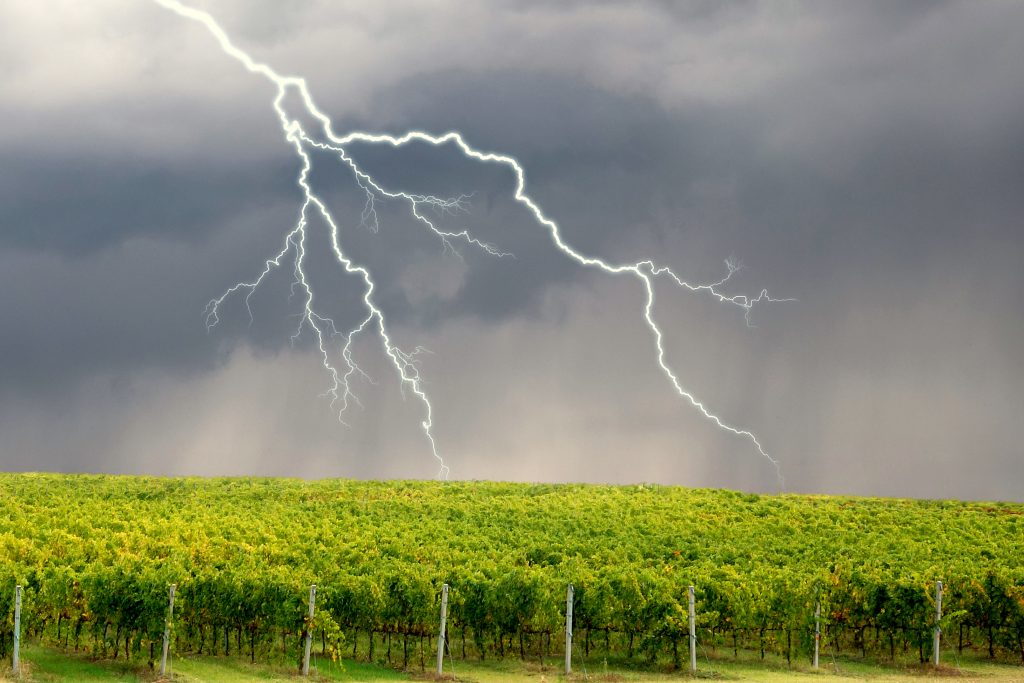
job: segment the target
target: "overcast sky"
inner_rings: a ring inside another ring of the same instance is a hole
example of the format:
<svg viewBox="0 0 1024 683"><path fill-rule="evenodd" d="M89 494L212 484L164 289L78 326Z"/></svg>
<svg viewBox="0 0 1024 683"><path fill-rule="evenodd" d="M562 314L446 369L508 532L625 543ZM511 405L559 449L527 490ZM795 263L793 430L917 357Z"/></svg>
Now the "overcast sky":
<svg viewBox="0 0 1024 683"><path fill-rule="evenodd" d="M618 263L652 258L694 282L717 281L729 256L745 264L726 290L798 299L754 308L748 328L740 310L659 283L655 313L665 333L666 358L685 386L726 422L751 431L780 463L787 491L1024 500L1024 455L1019 434L1024 402L1024 4L1017 2L430 2L224 2L200 2L244 50L285 74L302 75L337 131L460 130L473 145L517 156L527 173L528 189L578 250ZM224 54L204 28L146 1L11 0L0 5L0 443L2 469L171 474L430 479L438 470L419 428L423 407L402 390L372 334L358 340L355 356L374 381L353 384L363 403L338 422L322 393L330 384L308 335L291 345L297 302L289 299L290 272L277 273L252 297L252 325L241 299L229 299L209 333L201 316L206 303L237 281L255 276L295 222L303 196L294 182L301 167L272 110L273 86ZM658 367L639 280L582 269L552 247L547 231L512 200L515 179L505 170L467 162L453 148L384 150L362 145L349 152L382 181L412 192L469 196L465 213L441 217L447 229L468 229L516 258L499 260L467 249L460 260L415 225L402 205L383 204L378 234L358 225L363 199L337 161L316 158L313 181L331 200L345 244L377 277L380 303L402 348L427 347L420 369L434 406L435 436L454 478L660 483L777 491L774 469L747 440L719 430L676 395ZM330 268L323 223L312 222L310 264L323 307L341 322L360 316L360 284Z"/></svg>

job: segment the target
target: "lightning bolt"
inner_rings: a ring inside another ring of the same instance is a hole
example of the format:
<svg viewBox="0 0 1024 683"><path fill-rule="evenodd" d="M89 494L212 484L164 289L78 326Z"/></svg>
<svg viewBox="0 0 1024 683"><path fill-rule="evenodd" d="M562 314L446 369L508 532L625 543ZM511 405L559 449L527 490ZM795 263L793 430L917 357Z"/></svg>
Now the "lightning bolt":
<svg viewBox="0 0 1024 683"><path fill-rule="evenodd" d="M416 194L387 187L364 170L345 150L352 142L401 148L416 141L437 147L452 145L468 158L508 168L515 178L514 199L531 213L536 222L546 229L554 246L571 260L584 267L638 279L645 293L641 317L653 336L657 364L678 395L720 429L749 441L773 466L782 485L780 462L770 455L751 431L730 425L713 413L685 387L667 361L662 332L654 316L656 280L666 281L675 288L708 295L722 303L740 308L749 327L751 310L758 303L794 300L772 298L765 289L757 297L724 294L722 288L741 267L731 259L726 261L727 272L721 280L708 284L691 284L668 267L646 260L630 264L613 263L577 251L563 239L558 225L526 191L525 169L513 156L476 149L457 130L435 135L416 129L397 135L354 131L338 136L329 117L316 105L304 78L282 75L237 47L211 15L173 0L154 0L158 5L205 26L225 53L242 64L247 70L268 80L277 89L272 104L285 138L303 164L296 183L304 197L296 224L286 233L280 251L266 261L257 277L234 285L209 302L203 315L208 329L218 324L220 307L229 298L244 293L244 303L252 321L251 297L272 271L281 268L286 258L292 258L292 296L299 295L304 306L292 341L307 327L313 332L330 385L326 393L341 419L351 404L360 402L350 386L355 375L370 379L353 358L353 342L359 336L375 330L384 352L397 372L403 392L410 391L424 407L420 427L440 468L438 476L446 480L450 471L439 451L433 432L433 406L425 390L416 360L426 349L401 350L391 338L384 313L374 301L376 285L368 268L355 262L342 248L338 226L326 204L310 186L311 149L334 155L351 171L354 182L366 194L361 223L375 232L378 228L377 201L389 200L406 203L412 218L438 239L445 250L458 254L457 242L499 258L511 255L473 236L468 230L454 231L444 230L426 211L442 214L462 211L467 196L448 198ZM333 258L345 272L362 280L365 315L357 325L340 332L333 319L320 312L304 267L309 214L318 215L326 225ZM298 95L306 115L318 124L319 132L307 131L299 120L287 114L283 103L291 91ZM329 340L343 338L339 361L333 360Z"/></svg>

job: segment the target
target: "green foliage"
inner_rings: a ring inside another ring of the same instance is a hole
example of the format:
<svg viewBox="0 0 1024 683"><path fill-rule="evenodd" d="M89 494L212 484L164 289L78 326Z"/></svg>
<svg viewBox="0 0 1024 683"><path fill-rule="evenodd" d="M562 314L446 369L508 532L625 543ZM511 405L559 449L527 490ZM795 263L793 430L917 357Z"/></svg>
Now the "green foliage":
<svg viewBox="0 0 1024 683"><path fill-rule="evenodd" d="M791 655L811 648L815 603L821 603L825 644L894 657L898 646L926 658L934 625L934 580L946 582L944 631L974 632L992 654L1024 653L1024 540L1021 505L750 494L656 486L529 485L494 483L303 481L272 479L191 479L13 474L0 476L0 646L9 648L14 584L24 585L23 629L60 645L111 657L152 657L163 636L168 584L178 584L173 641L180 650L297 662L307 630L325 656L388 657L396 641L406 664L433 647L441 583L450 584L449 634L469 656L552 654L563 628L566 584L575 585L575 630L581 649L678 660L688 636L687 586L696 585L698 637L710 646L738 643ZM317 616L306 618L308 586L318 584Z"/></svg>

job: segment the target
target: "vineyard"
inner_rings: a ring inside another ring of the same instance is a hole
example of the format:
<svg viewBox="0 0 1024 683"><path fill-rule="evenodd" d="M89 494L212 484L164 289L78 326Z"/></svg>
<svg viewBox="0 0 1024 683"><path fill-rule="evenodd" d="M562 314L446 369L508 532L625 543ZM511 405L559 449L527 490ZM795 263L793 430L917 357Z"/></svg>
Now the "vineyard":
<svg viewBox="0 0 1024 683"><path fill-rule="evenodd" d="M172 651L297 661L307 628L321 656L420 668L433 652L442 584L449 584L448 625L450 656L456 659L557 658L562 650L566 586L574 585L575 655L680 667L688 645L687 586L696 586L696 625L700 646L723 657L742 650L805 661L813 644L815 606L821 606L821 646L831 654L927 661L935 625L934 584L943 580L943 648L1024 663L1024 505L786 495L772 496L657 486L532 485L495 483L304 481L272 479L179 479L70 475L0 474L0 655L11 657L14 586L22 585L21 636L99 657L153 661L162 646L170 584L177 584ZM309 585L317 584L316 617L306 619Z"/></svg>

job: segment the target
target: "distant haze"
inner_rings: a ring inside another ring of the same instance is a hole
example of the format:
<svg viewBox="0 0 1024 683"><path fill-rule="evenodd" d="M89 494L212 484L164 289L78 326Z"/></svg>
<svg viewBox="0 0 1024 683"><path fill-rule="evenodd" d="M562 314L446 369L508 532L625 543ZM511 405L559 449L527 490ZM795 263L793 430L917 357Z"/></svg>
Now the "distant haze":
<svg viewBox="0 0 1024 683"><path fill-rule="evenodd" d="M1024 500L1024 398L1024 4L1015 2L489 2L224 2L195 2L212 13L241 46L282 73L302 75L337 129L460 131L478 147L515 155L526 168L529 188L576 248L618 262L653 257L694 281L717 281L730 255L746 264L728 291L798 298L757 308L747 328L741 312L700 296L660 288L655 312L665 327L667 355L685 385L726 421L754 432L780 464L789 491ZM437 470L419 430L420 405L406 398L370 336L355 351L374 382L355 385L364 404L339 423L320 394L328 384L308 338L289 344L295 321L285 272L254 296L252 326L241 300L230 301L208 334L201 315L208 300L260 269L296 218L298 164L270 108L273 88L222 53L204 29L146 2L49 0L0 6L0 469L130 473L429 479ZM368 169L412 191L470 195L466 213L444 219L516 254L500 261L469 252L461 261L421 234L399 207L384 208L378 236L356 226L363 201L340 170L324 163L314 182L329 189L346 238L379 274L380 296L400 344L430 348L420 367L435 405L436 437L455 478L662 483L776 491L775 471L747 441L718 430L675 395L656 365L653 340L641 320L641 285L575 267L551 248L544 230L513 202L510 174L466 163L450 150L351 148ZM322 294L338 317L356 315L360 292L313 258Z"/></svg>

